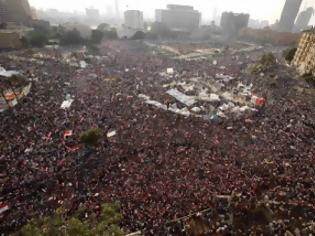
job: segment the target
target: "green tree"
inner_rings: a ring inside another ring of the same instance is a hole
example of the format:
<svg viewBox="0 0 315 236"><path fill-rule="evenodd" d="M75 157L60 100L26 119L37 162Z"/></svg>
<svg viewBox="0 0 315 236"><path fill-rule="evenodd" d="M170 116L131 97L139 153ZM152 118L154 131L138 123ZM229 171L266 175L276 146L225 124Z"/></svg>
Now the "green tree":
<svg viewBox="0 0 315 236"><path fill-rule="evenodd" d="M131 39L134 40L141 40L145 39L146 36L144 32L140 31L137 31L132 37Z"/></svg>
<svg viewBox="0 0 315 236"><path fill-rule="evenodd" d="M83 44L85 41L81 36L80 32L76 29L72 29L74 30L66 31L62 34L64 35L61 35L61 44L66 45L76 45Z"/></svg>
<svg viewBox="0 0 315 236"><path fill-rule="evenodd" d="M18 232L13 235L20 236L89 236L103 235L106 236L122 236L123 232L119 226L122 216L120 213L120 207L118 203L106 203L101 206L101 211L98 217L94 212L87 219L84 216L85 209L79 209L72 217L68 218L65 213L65 211L61 209L57 209L54 215L47 217L32 220L27 224Z"/></svg>
<svg viewBox="0 0 315 236"><path fill-rule="evenodd" d="M97 145L99 140L101 137L101 132L100 130L96 128L93 128L87 131L82 133L80 137L80 142L86 145L87 146L95 146Z"/></svg>
<svg viewBox="0 0 315 236"><path fill-rule="evenodd" d="M146 38L151 40L155 40L158 39L158 35L155 33L151 31L148 31L146 34Z"/></svg>
<svg viewBox="0 0 315 236"><path fill-rule="evenodd" d="M287 62L291 62L294 58L295 54L297 50L297 48L295 47L291 48L289 48L283 51L283 56Z"/></svg>
<svg viewBox="0 0 315 236"><path fill-rule="evenodd" d="M100 30L93 30L91 36L91 43L96 44L100 44L104 37L104 32Z"/></svg>
<svg viewBox="0 0 315 236"><path fill-rule="evenodd" d="M106 23L104 23L100 24L97 28L97 30L99 30L103 32L109 30L110 29L110 25Z"/></svg>
<svg viewBox="0 0 315 236"><path fill-rule="evenodd" d="M29 39L27 37L23 36L21 39L22 47L24 48L28 48L30 45Z"/></svg>
<svg viewBox="0 0 315 236"><path fill-rule="evenodd" d="M102 31L104 32L104 38L106 39L115 40L113 39L118 39L118 37L117 30L114 28L112 28L109 30Z"/></svg>
<svg viewBox="0 0 315 236"><path fill-rule="evenodd" d="M315 76L314 76L311 74L307 74L303 75L303 76L306 81L306 82L315 87Z"/></svg>
<svg viewBox="0 0 315 236"><path fill-rule="evenodd" d="M162 23L156 22L151 25L151 33L157 35L158 37L165 38L175 38L176 36L170 29L167 25L166 25Z"/></svg>
<svg viewBox="0 0 315 236"><path fill-rule="evenodd" d="M48 41L47 33L46 35L45 33L40 31L35 30L28 33L27 38L29 43L28 44L33 47L42 47L46 45Z"/></svg>
<svg viewBox="0 0 315 236"><path fill-rule="evenodd" d="M264 54L261 58L260 62L264 67L268 67L273 66L277 62L276 58L273 53L266 53L268 54Z"/></svg>
<svg viewBox="0 0 315 236"><path fill-rule="evenodd" d="M0 29L6 29L7 27L7 23L1 23L0 25Z"/></svg>

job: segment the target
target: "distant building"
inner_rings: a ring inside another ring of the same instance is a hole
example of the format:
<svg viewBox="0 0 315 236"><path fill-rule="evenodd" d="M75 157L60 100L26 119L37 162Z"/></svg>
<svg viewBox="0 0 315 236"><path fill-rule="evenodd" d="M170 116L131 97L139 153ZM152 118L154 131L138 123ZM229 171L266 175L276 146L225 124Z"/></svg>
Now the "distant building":
<svg viewBox="0 0 315 236"><path fill-rule="evenodd" d="M277 27L277 30L281 32L292 32L294 26L295 20L299 11L300 7L302 3L302 0L286 0L281 16L279 23Z"/></svg>
<svg viewBox="0 0 315 236"><path fill-rule="evenodd" d="M229 36L233 36L234 34L238 34L240 30L247 27L249 23L250 14L242 14L230 12L223 12L221 17L221 21L220 25L224 33L228 34Z"/></svg>
<svg viewBox="0 0 315 236"><path fill-rule="evenodd" d="M257 29L261 29L266 27L269 26L269 21L265 20L263 21L252 19L249 20L249 25L247 25L251 28Z"/></svg>
<svg viewBox="0 0 315 236"><path fill-rule="evenodd" d="M248 26L251 28L255 29L259 29L260 28L259 24L260 26L260 21L255 19L250 19L249 22Z"/></svg>
<svg viewBox="0 0 315 236"><path fill-rule="evenodd" d="M284 46L289 47L287 46L293 45L297 42L299 38L299 34L296 34L288 32L280 32L273 30L269 27L268 27L261 29L245 28L241 30L239 34L239 38L245 41L249 41L258 43L269 44L280 46Z"/></svg>
<svg viewBox="0 0 315 236"><path fill-rule="evenodd" d="M295 28L294 26L296 32L301 31L307 29L309 25L308 25L314 13L314 8L310 7L303 11L301 12L298 17L295 24Z"/></svg>
<svg viewBox="0 0 315 236"><path fill-rule="evenodd" d="M200 24L201 18L201 13L193 8L192 6L174 5L169 5L168 4L167 9L160 9L156 10L156 22L164 24L170 28L172 30L174 30L190 32L198 28Z"/></svg>
<svg viewBox="0 0 315 236"><path fill-rule="evenodd" d="M0 0L0 23L4 23L8 25L30 25L33 18L33 13L30 6L28 2L28 0Z"/></svg>
<svg viewBox="0 0 315 236"><path fill-rule="evenodd" d="M260 22L261 29L262 28L264 28L269 26L270 25L268 20L264 20Z"/></svg>
<svg viewBox="0 0 315 236"><path fill-rule="evenodd" d="M48 21L35 19L35 20L32 21L32 24L33 28L38 29L39 29L43 32L49 32L49 31L51 27L50 22Z"/></svg>
<svg viewBox="0 0 315 236"><path fill-rule="evenodd" d="M36 8L32 7L31 8L32 19L36 19L37 20L38 19L37 12Z"/></svg>
<svg viewBox="0 0 315 236"><path fill-rule="evenodd" d="M4 31L3 33L0 29L0 50L5 49L18 49L22 47L22 44L20 40L20 35L16 32L8 32Z"/></svg>
<svg viewBox="0 0 315 236"><path fill-rule="evenodd" d="M308 74L313 74L315 77L315 31L314 29L303 33L299 42L298 48L294 58L292 62L292 64L298 68L298 70L301 75Z"/></svg>
<svg viewBox="0 0 315 236"><path fill-rule="evenodd" d="M144 27L143 12L142 12L138 10L127 10L124 14L124 23L121 28L119 28L117 32L119 38L131 38L139 31L145 32L144 31Z"/></svg>
<svg viewBox="0 0 315 236"><path fill-rule="evenodd" d="M143 12L142 12L138 10L129 10L124 13L125 27L130 29L139 30L143 30L144 28Z"/></svg>
<svg viewBox="0 0 315 236"><path fill-rule="evenodd" d="M86 17L89 19L96 20L100 18L100 14L98 9L90 8L86 8Z"/></svg>
<svg viewBox="0 0 315 236"><path fill-rule="evenodd" d="M56 9L49 8L51 9L47 9L46 14L50 16L59 16L60 14L60 12Z"/></svg>
<svg viewBox="0 0 315 236"><path fill-rule="evenodd" d="M20 39L25 34L31 29L26 26L31 26L33 19L33 12L27 0L0 0L0 22L1 26L0 33L0 49L19 49L22 45Z"/></svg>

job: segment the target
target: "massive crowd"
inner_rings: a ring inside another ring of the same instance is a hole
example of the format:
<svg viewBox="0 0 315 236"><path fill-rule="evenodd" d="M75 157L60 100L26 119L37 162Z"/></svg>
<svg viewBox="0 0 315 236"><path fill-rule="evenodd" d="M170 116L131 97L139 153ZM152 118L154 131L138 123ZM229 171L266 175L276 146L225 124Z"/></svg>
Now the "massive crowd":
<svg viewBox="0 0 315 236"><path fill-rule="evenodd" d="M88 214L98 211L101 203L119 201L124 218L121 225L126 232L142 230L148 235L186 235L185 225L190 218L176 221L176 219L208 209L193 216L204 219L209 223L209 232L220 232L224 234L248 235L250 231L272 235L299 230L303 234L314 232L315 207L314 203L315 195L314 174L315 162L314 97L295 88L299 83L293 78L293 72L279 65L275 70L279 72L277 86L271 88L264 84L263 77L256 78L245 73L245 66L257 59L257 52L241 54L233 60L230 54L218 55L217 65L204 61L186 61L176 60L153 53L141 43L124 41L106 42L101 48L101 57L92 57L87 68L76 68L58 60L42 57L43 65L26 61L8 60L8 54L0 55L0 64L7 69L16 69L22 71L30 77L38 79L33 84L31 93L19 105L0 114L1 120L0 132L1 202L9 209L1 214L0 232L12 232L34 217L51 214L57 207L63 207L70 214L81 206L85 206ZM185 78L212 75L223 71L241 80L251 80L257 92L266 97L267 103L264 111L239 118L231 118L215 123L192 117L185 117L151 107L138 98L138 94L147 94L165 102L172 98L166 97L162 84L171 82L175 78L161 77L160 73L170 66L179 72L185 71ZM96 150L87 150L79 142L80 133L94 127L99 128L104 133ZM74 101L69 109L60 109L61 104L69 95ZM32 51L13 52L20 56L31 57ZM64 133L70 130L73 135L66 139ZM107 132L116 131L115 135L107 138ZM228 201L221 201L224 195Z"/></svg>

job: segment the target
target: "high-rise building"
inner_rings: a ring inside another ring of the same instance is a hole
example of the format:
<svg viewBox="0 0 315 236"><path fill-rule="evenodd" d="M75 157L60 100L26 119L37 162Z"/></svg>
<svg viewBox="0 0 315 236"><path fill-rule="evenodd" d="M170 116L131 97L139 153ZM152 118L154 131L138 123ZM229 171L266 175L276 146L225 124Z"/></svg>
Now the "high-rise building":
<svg viewBox="0 0 315 236"><path fill-rule="evenodd" d="M3 23L7 23L12 24L10 23L28 25L31 21L33 17L33 14L30 6L28 2L28 0L0 0L0 21Z"/></svg>
<svg viewBox="0 0 315 236"><path fill-rule="evenodd" d="M169 27L172 30L177 30L190 32L198 28L201 20L201 13L198 11L193 9L195 8L191 6L175 5L169 5L168 4L167 9L160 9L156 10L156 22L162 23Z"/></svg>
<svg viewBox="0 0 315 236"><path fill-rule="evenodd" d="M247 27L249 23L250 14L242 14L230 12L223 12L221 17L221 21L220 25L224 32L230 36L235 35L242 29Z"/></svg>
<svg viewBox="0 0 315 236"><path fill-rule="evenodd" d="M139 30L143 30L144 28L143 12L142 12L138 10L127 10L124 14L125 23L125 27L129 28L130 29Z"/></svg>
<svg viewBox="0 0 315 236"><path fill-rule="evenodd" d="M314 13L314 8L310 7L303 11L301 12L298 17L295 24L295 31L300 31L304 30L308 28L308 25Z"/></svg>
<svg viewBox="0 0 315 236"><path fill-rule="evenodd" d="M286 0L281 16L280 20L277 27L277 30L281 32L292 32L294 26L295 20L299 11L300 7L302 3L302 0Z"/></svg>
<svg viewBox="0 0 315 236"><path fill-rule="evenodd" d="M138 10L128 10L124 12L124 23L121 28L117 31L119 37L122 38L131 38L136 35L136 33L140 31L142 32L144 31L144 27L143 12L142 12Z"/></svg>

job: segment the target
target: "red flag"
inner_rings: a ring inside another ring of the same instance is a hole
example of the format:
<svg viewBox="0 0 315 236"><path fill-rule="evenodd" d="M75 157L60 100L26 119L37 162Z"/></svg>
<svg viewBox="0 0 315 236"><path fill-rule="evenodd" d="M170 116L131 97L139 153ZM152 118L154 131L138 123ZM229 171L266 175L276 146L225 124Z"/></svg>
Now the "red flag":
<svg viewBox="0 0 315 236"><path fill-rule="evenodd" d="M66 146L67 149L69 153L74 153L79 150L81 146L80 145L76 145L71 147Z"/></svg>
<svg viewBox="0 0 315 236"><path fill-rule="evenodd" d="M2 202L0 202L0 214L3 214L4 212L9 210L9 206Z"/></svg>
<svg viewBox="0 0 315 236"><path fill-rule="evenodd" d="M51 140L52 132L49 132L48 135L43 137L44 140Z"/></svg>
<svg viewBox="0 0 315 236"><path fill-rule="evenodd" d="M64 133L64 139L73 135L73 131L71 130L66 130Z"/></svg>

